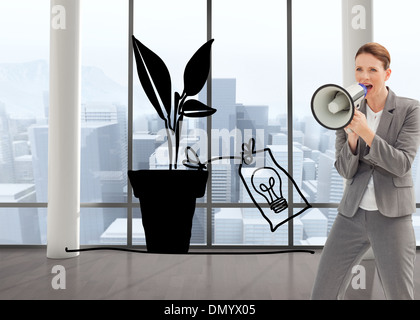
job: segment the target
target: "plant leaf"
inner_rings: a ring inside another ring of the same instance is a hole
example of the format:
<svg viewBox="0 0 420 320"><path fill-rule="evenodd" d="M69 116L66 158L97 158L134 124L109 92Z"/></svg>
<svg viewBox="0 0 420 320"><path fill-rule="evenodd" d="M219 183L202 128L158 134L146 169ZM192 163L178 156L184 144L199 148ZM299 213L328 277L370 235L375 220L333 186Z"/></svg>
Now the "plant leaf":
<svg viewBox="0 0 420 320"><path fill-rule="evenodd" d="M161 58L145 46L132 35L133 45L133 49L135 57L139 79L149 100L156 110L161 119L166 120L163 113L163 107L169 116L170 115L171 109L171 80L169 72L165 64Z"/></svg>
<svg viewBox="0 0 420 320"><path fill-rule="evenodd" d="M194 118L202 117L206 117L211 115L215 113L217 110L213 108L211 108L197 100L191 99L185 102L183 106L182 113L184 116Z"/></svg>
<svg viewBox="0 0 420 320"><path fill-rule="evenodd" d="M199 48L186 65L184 73L184 89L187 96L193 96L199 93L203 87L207 79L209 73L210 67L210 58L211 46L214 40L215 39L211 39Z"/></svg>

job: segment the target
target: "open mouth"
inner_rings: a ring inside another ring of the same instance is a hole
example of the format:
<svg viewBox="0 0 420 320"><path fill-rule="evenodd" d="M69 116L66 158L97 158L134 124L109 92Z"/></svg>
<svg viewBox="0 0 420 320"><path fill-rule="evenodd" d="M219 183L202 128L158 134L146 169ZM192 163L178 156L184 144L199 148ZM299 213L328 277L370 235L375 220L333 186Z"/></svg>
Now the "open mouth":
<svg viewBox="0 0 420 320"><path fill-rule="evenodd" d="M373 87L372 85L366 84L365 85L366 89L367 87L368 94L369 92Z"/></svg>

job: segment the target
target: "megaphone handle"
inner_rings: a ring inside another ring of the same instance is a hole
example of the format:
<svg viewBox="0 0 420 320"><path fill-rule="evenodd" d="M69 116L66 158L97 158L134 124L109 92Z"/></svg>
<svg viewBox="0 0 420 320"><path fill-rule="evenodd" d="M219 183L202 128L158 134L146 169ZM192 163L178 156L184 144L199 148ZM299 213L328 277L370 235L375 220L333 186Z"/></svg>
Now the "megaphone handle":
<svg viewBox="0 0 420 320"><path fill-rule="evenodd" d="M355 109L359 110L361 105L362 99L358 99L361 101L356 101L355 105L356 103L356 105ZM348 128L346 128L345 131L349 134L353 132L354 131Z"/></svg>

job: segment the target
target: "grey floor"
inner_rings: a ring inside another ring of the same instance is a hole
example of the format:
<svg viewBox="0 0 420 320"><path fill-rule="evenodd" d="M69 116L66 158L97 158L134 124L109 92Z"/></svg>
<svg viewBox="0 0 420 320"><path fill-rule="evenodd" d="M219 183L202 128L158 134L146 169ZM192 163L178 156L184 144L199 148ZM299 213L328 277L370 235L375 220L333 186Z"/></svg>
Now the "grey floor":
<svg viewBox="0 0 420 320"><path fill-rule="evenodd" d="M79 256L67 259L48 259L44 248L0 248L0 299L88 299L195 300L303 300L309 299L319 259L319 249L315 254L303 253L293 253L270 255L181 255L145 254L105 250L81 252ZM366 271L366 289L355 290L351 288L347 291L347 299L368 299L383 300L384 296L372 260L363 261ZM415 271L416 283L416 300L420 298L420 266L417 262ZM52 272L55 265L60 265L65 272ZM64 289L54 289L52 284L60 284ZM63 280L58 281L59 274Z"/></svg>

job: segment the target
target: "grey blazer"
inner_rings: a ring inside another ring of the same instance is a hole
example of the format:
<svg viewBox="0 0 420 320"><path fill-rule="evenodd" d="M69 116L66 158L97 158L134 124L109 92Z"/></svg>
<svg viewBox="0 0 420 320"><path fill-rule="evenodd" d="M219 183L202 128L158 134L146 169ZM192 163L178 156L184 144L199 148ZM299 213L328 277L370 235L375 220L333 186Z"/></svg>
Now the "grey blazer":
<svg viewBox="0 0 420 320"><path fill-rule="evenodd" d="M337 210L342 214L349 217L353 216L356 212L370 178L373 174L376 200L379 211L384 215L390 217L397 217L412 214L416 209L416 204L411 167L416 155L420 142L420 103L415 100L396 96L394 92L388 88L389 93L386 102L376 134L370 147L359 137L356 154L352 153L348 144L346 132L342 129L336 131L336 159L335 166L339 174L346 179L343 197ZM366 114L366 100L361 104L360 111Z"/></svg>

